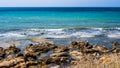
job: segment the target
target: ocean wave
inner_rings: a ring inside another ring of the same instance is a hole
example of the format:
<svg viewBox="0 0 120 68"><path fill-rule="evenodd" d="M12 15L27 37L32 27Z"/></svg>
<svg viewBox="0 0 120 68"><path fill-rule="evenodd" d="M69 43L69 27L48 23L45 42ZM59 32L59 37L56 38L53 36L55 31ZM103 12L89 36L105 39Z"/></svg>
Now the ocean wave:
<svg viewBox="0 0 120 68"><path fill-rule="evenodd" d="M120 32L112 32L108 34L107 33L107 37L114 38L120 38Z"/></svg>
<svg viewBox="0 0 120 68"><path fill-rule="evenodd" d="M26 36L18 33L3 33L5 34L0 34L0 37L24 37Z"/></svg>
<svg viewBox="0 0 120 68"><path fill-rule="evenodd" d="M81 37L93 37L104 34L100 31L88 31L90 32L86 31L81 31L83 32L77 32L72 34L72 36Z"/></svg>
<svg viewBox="0 0 120 68"><path fill-rule="evenodd" d="M105 27L107 28L103 27L105 28L95 27L88 27L84 28L68 28L68 30L120 30L120 27L111 27L109 28Z"/></svg>
<svg viewBox="0 0 120 68"><path fill-rule="evenodd" d="M68 29L64 28L59 28L61 29L30 29L18 30L20 31L16 30L17 31L13 30L15 31L9 31L2 33L1 31L0 36L1 37L9 37L7 38L15 37L19 37L17 38L22 37L38 37L53 38L69 38L74 37L78 38L83 37L96 37L100 36L103 37L101 36L106 37L116 38L120 37L120 28L88 28L82 29L84 28L80 29L74 29L73 27L74 30L67 28Z"/></svg>

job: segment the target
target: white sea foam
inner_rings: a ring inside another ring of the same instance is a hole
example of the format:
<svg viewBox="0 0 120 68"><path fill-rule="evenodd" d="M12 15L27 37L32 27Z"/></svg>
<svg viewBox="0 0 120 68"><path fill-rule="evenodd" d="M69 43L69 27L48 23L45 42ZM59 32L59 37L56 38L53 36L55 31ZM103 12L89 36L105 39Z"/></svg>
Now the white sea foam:
<svg viewBox="0 0 120 68"><path fill-rule="evenodd" d="M97 35L101 35L103 33L100 31L88 31L90 32L84 31L80 31L82 32L77 32L72 34L72 36L81 37L95 37Z"/></svg>
<svg viewBox="0 0 120 68"><path fill-rule="evenodd" d="M5 34L0 34L0 37L24 37L26 36L18 33L3 33Z"/></svg>
<svg viewBox="0 0 120 68"><path fill-rule="evenodd" d="M29 31L63 31L65 29L26 29Z"/></svg>
<svg viewBox="0 0 120 68"><path fill-rule="evenodd" d="M105 30L107 29L104 30L103 28L92 28L94 29L90 28L92 29L86 29L88 30L84 29L80 30L82 29L78 30L71 30L67 29L69 30L65 29L27 29L16 31L10 31L3 33L0 34L0 37L11 37L9 38L14 37L19 37L17 38L22 37L38 37L53 38L65 38L76 37L80 38L81 37L91 37L102 36L106 37L105 36L109 37L116 38L120 37L120 31L118 29L120 28L114 28L118 30L110 30L112 29L108 30L109 29Z"/></svg>
<svg viewBox="0 0 120 68"><path fill-rule="evenodd" d="M107 35L108 37L113 38L120 38L120 32L113 32L115 33L111 33Z"/></svg>

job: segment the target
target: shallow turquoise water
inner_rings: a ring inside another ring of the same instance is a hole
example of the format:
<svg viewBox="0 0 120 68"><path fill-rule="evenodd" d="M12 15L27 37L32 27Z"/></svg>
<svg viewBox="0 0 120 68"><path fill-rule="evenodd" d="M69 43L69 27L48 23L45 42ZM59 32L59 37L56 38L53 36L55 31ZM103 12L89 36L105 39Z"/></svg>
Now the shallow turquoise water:
<svg viewBox="0 0 120 68"><path fill-rule="evenodd" d="M53 28L51 29L56 28L79 28L94 27L101 28L99 27L103 28L120 27L120 12L118 11L113 11L115 12L109 11L104 11L106 12L102 11L103 12L95 11L90 11L74 12L65 12L49 11L51 12L47 11L10 11L6 12L0 12L0 29L17 29L34 28Z"/></svg>

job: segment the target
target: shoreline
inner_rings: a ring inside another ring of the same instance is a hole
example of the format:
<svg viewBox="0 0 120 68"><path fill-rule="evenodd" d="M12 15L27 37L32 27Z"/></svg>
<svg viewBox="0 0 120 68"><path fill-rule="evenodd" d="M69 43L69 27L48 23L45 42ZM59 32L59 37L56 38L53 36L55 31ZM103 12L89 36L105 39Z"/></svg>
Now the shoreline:
<svg viewBox="0 0 120 68"><path fill-rule="evenodd" d="M25 50L21 51L23 50L19 48L14 45L9 46L11 47L4 48L0 47L0 67L11 67L18 68L16 67L23 68L28 68L26 67L33 68L50 68L54 67L59 68L64 68L62 67L69 68L71 67L78 68L82 66L84 67L82 68L93 68L100 67L104 68L104 65L106 65L109 67L107 68L112 68L111 65L112 64L115 66L112 67L117 67L116 66L120 67L119 65L120 63L119 59L120 57L120 48L117 46L120 46L120 44L117 42L116 41L112 42L113 47L112 49L108 49L108 48L102 45L96 46L92 45L88 42L74 41L71 42L69 46L61 45L63 46L55 46L57 45L51 42L45 42L47 41L40 43L31 44L27 46L26 46ZM36 40L35 38L34 40ZM116 65L114 65L115 63ZM89 67L90 66L92 67Z"/></svg>

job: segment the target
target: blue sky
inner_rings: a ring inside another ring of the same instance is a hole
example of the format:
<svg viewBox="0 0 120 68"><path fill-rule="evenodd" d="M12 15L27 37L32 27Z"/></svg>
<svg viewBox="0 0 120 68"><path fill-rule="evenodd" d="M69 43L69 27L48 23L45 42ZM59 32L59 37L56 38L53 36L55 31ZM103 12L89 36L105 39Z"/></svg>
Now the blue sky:
<svg viewBox="0 0 120 68"><path fill-rule="evenodd" d="M0 7L120 7L120 0L0 0Z"/></svg>

